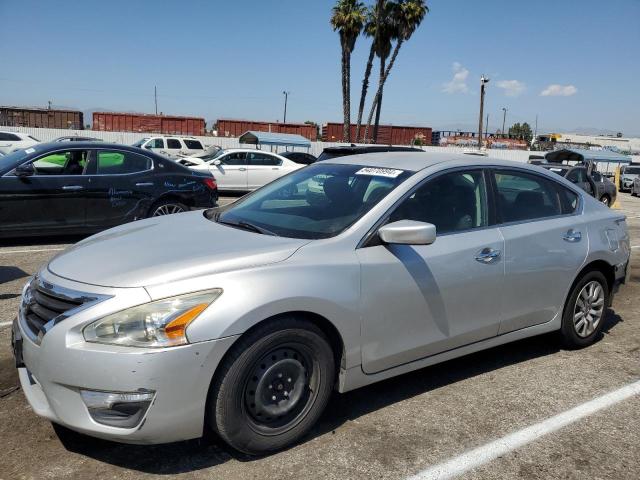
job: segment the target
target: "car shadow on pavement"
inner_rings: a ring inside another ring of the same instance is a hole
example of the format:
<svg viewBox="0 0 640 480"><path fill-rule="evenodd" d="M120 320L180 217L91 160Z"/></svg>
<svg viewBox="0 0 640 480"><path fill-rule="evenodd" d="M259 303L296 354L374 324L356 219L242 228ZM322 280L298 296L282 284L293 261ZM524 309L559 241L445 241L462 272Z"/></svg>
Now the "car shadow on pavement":
<svg viewBox="0 0 640 480"><path fill-rule="evenodd" d="M7 283L14 280L27 277L30 275L20 268L13 266L0 266L0 284ZM12 298L11 296L6 298Z"/></svg>
<svg viewBox="0 0 640 480"><path fill-rule="evenodd" d="M334 431L345 423L394 404L445 386L516 364L555 353L562 349L557 333L553 332L489 349L412 372L343 394L334 393L328 407L318 423L298 444L303 444L314 438ZM234 451L210 434L201 439L154 446L128 445L93 438L72 431L60 426L53 426L64 447L68 450L109 464L150 474L173 475L213 467L234 459L241 462L251 462L261 458L248 456ZM619 323L623 321L613 310L609 310L600 339Z"/></svg>
<svg viewBox="0 0 640 480"><path fill-rule="evenodd" d="M53 235L51 236L28 237L4 238L0 240L0 247L35 247L43 245L72 244L76 243L90 235Z"/></svg>

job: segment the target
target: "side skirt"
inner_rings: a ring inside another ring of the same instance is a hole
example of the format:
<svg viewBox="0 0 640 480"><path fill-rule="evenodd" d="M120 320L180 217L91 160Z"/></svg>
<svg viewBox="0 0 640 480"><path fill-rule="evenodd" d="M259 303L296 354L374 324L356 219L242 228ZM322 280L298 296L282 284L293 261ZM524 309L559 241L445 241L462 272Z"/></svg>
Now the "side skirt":
<svg viewBox="0 0 640 480"><path fill-rule="evenodd" d="M559 330L561 318L559 313L554 319L546 323L511 332L461 347L389 369L375 374L365 374L360 364L348 369L341 369L338 384L338 391L342 393L413 371L490 348L557 330Z"/></svg>

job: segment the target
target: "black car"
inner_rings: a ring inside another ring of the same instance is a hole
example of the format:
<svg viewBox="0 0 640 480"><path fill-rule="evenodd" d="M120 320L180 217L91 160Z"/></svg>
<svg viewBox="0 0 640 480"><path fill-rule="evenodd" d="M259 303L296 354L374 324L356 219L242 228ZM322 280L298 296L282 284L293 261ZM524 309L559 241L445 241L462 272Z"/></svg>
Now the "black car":
<svg viewBox="0 0 640 480"><path fill-rule="evenodd" d="M356 146L358 145L346 145L348 146L326 147L317 159L317 161L321 161L344 156L361 154L383 152L419 152L424 153L424 150L418 148L412 147L376 145Z"/></svg>
<svg viewBox="0 0 640 480"><path fill-rule="evenodd" d="M210 173L191 170L164 157L139 148L101 142L43 143L0 157L0 237L11 237L29 235L92 233L134 220L154 216L180 212L195 208L208 208L216 205L218 194L215 179Z"/></svg>
<svg viewBox="0 0 640 480"><path fill-rule="evenodd" d="M296 163L301 164L308 165L316 162L317 158L313 155L305 152L288 151L286 152L279 152L278 155L287 158L292 161Z"/></svg>

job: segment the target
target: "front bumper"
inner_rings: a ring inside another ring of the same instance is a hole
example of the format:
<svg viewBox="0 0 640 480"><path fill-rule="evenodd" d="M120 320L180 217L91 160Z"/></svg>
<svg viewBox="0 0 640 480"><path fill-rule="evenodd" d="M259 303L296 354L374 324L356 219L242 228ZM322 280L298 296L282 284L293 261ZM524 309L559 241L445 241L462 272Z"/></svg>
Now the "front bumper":
<svg viewBox="0 0 640 480"><path fill-rule="evenodd" d="M97 317L89 318L93 307L74 315L55 325L42 339L39 345L28 335L22 322L17 319L14 323L14 336L21 344L15 348L20 383L26 398L36 414L76 431L97 437L127 443L149 444L162 443L198 438L203 434L207 395L212 377L220 361L237 336L162 349L135 348L88 343L77 337L83 326ZM152 403L138 425L132 428L111 427L97 422L91 417L79 390L91 390L115 392L132 392L145 390L156 392Z"/></svg>

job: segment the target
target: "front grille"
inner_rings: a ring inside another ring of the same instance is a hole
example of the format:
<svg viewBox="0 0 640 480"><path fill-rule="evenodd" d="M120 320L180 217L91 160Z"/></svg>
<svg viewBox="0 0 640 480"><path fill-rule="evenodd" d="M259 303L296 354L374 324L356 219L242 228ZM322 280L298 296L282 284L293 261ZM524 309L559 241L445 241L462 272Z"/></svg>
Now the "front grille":
<svg viewBox="0 0 640 480"><path fill-rule="evenodd" d="M45 290L42 286L32 283L28 288L23 301L23 314L26 325L32 334L36 337L40 337L46 333L44 326L50 321L55 319L70 310L78 307L83 304L85 299L83 297L71 298L57 293L51 290Z"/></svg>

